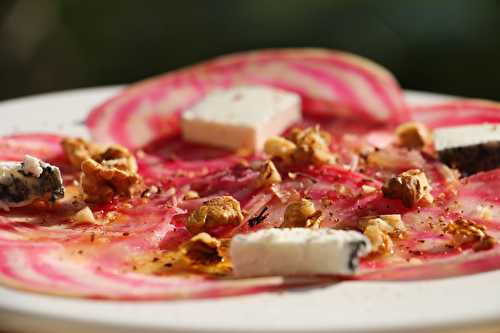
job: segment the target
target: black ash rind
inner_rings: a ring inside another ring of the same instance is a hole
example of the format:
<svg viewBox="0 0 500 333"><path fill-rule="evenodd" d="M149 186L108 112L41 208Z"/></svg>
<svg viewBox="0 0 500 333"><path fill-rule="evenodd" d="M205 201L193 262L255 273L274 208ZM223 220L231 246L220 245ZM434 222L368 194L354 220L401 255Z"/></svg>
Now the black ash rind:
<svg viewBox="0 0 500 333"><path fill-rule="evenodd" d="M352 248L349 258L348 265L349 270L353 273L354 273L358 270L359 266L360 257L360 253L364 252L364 251L369 245L367 241L355 241L357 242L352 242L350 245Z"/></svg>
<svg viewBox="0 0 500 333"><path fill-rule="evenodd" d="M438 151L439 160L451 167L459 170L464 176L469 175L483 171L488 171L500 167L500 141L495 141L481 144L461 147L449 148Z"/></svg>

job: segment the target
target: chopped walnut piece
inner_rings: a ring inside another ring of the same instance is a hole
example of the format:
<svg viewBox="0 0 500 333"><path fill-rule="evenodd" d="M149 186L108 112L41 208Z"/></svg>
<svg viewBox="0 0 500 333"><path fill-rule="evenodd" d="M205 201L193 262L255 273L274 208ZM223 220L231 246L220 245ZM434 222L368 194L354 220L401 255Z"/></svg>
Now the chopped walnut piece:
<svg viewBox="0 0 500 333"><path fill-rule="evenodd" d="M89 142L80 138L64 138L61 142L62 147L65 154L71 163L75 168L80 169L83 161L89 158L95 158L99 156L102 152L102 148L99 146Z"/></svg>
<svg viewBox="0 0 500 333"><path fill-rule="evenodd" d="M112 145L105 147L88 142L80 138L66 138L62 140L61 144L66 155L74 167L78 168L82 171L81 182L82 189L88 200L94 202L105 202L111 200L114 195L127 196L131 196L135 191L140 182L140 178L137 174L137 164L135 158L125 147L118 145Z"/></svg>
<svg viewBox="0 0 500 333"><path fill-rule="evenodd" d="M114 167L129 172L136 173L138 168L137 163L135 159L131 153L124 147L119 145L110 145L105 151L94 159L99 162L106 166Z"/></svg>
<svg viewBox="0 0 500 333"><path fill-rule="evenodd" d="M273 137L267 140L265 144L265 152L274 158L278 158L287 163L314 164L319 165L335 163L336 159L335 155L331 153L329 147L331 139L328 133L320 130L318 125L310 128L302 129L297 128L291 131L288 139L280 137Z"/></svg>
<svg viewBox="0 0 500 333"><path fill-rule="evenodd" d="M431 203L433 202L433 198L430 193L431 187L429 184L425 173L418 169L413 169L402 173L396 177L389 179L382 189L384 196L393 199L400 199L405 207L412 207L421 200Z"/></svg>
<svg viewBox="0 0 500 333"><path fill-rule="evenodd" d="M493 237L489 235L486 235L486 237L482 238L480 241L475 243L473 247L474 252L475 251L479 251L488 250L494 247L497 242L496 238Z"/></svg>
<svg viewBox="0 0 500 333"><path fill-rule="evenodd" d="M331 140L330 135L326 132L320 130L318 125L304 129L293 129L290 134L289 139L296 144L297 148L293 155L294 162L307 164L310 163L318 165L335 163L336 158L330 151L329 147Z"/></svg>
<svg viewBox="0 0 500 333"><path fill-rule="evenodd" d="M283 180L282 179L280 175L273 162L268 160L261 164L258 168L258 169L260 173L258 177L256 182L259 187L269 186L275 184L279 183Z"/></svg>
<svg viewBox="0 0 500 333"><path fill-rule="evenodd" d="M472 245L473 251L479 251L491 249L496 243L496 239L493 237L487 234L485 227L474 222L463 218L461 218L447 224L443 231L453 236L454 246L459 247L463 245Z"/></svg>
<svg viewBox="0 0 500 333"><path fill-rule="evenodd" d="M399 126L396 130L396 134L398 137L399 142L401 146L411 149L419 149L429 145L432 143L432 136L430 132L425 125L417 122L408 122Z"/></svg>
<svg viewBox="0 0 500 333"><path fill-rule="evenodd" d="M286 161L290 160L297 147L294 143L282 137L275 136L268 139L265 143L264 149L265 153L273 157L281 158Z"/></svg>
<svg viewBox="0 0 500 333"><path fill-rule="evenodd" d="M135 192L136 186L140 183L140 179L137 174L123 170L113 166L108 166L101 164L90 158L82 162L81 169L82 167L81 186L87 200L94 202L106 202L111 200L115 194L121 196L129 197Z"/></svg>
<svg viewBox="0 0 500 333"><path fill-rule="evenodd" d="M371 243L373 251L378 253L389 254L393 253L394 249L393 239L403 238L402 237L406 231L406 227L399 214L391 214L387 215L369 216L360 219L359 224L360 227L363 231L365 236L367 236Z"/></svg>
<svg viewBox="0 0 500 333"><path fill-rule="evenodd" d="M291 228L295 227L306 228L318 228L321 222L322 212L316 209L313 202L304 198L299 201L293 202L286 207L284 215L284 220L280 227L283 228Z"/></svg>
<svg viewBox="0 0 500 333"><path fill-rule="evenodd" d="M186 226L191 233L196 234L208 229L218 226L229 225L237 226L243 221L243 217L239 202L231 196L221 196L209 200L192 212L188 218Z"/></svg>
<svg viewBox="0 0 500 333"><path fill-rule="evenodd" d="M137 172L137 164L135 159L131 153L123 146L115 144L107 146L107 147L94 144L83 139L79 138L64 138L61 143L64 152L74 167L81 170L81 164L89 158L107 166L111 166L123 170L133 172Z"/></svg>
<svg viewBox="0 0 500 333"><path fill-rule="evenodd" d="M400 214L385 214L379 215L367 216L363 217L359 220L359 224L362 229L369 225L373 223L379 223L378 219L379 220L388 225L388 229L393 236L399 237L407 231L406 226L403 221Z"/></svg>
<svg viewBox="0 0 500 333"><path fill-rule="evenodd" d="M385 229L385 227L388 225L384 223L378 223L376 224L368 225L363 232L363 233L370 241L372 247L372 251L380 253L386 253L390 254L394 252L394 244L392 240Z"/></svg>
<svg viewBox="0 0 500 333"><path fill-rule="evenodd" d="M184 200L189 200L196 199L200 198L199 193L193 190L190 190L186 192L184 196Z"/></svg>
<svg viewBox="0 0 500 333"><path fill-rule="evenodd" d="M74 214L71 218L75 223L91 223L93 224L97 223L97 222L91 210L88 206L86 206Z"/></svg>
<svg viewBox="0 0 500 333"><path fill-rule="evenodd" d="M190 240L183 244L181 248L182 254L194 264L213 264L221 262L223 259L220 248L221 248L221 242L217 239L211 236L207 233L199 233L191 238Z"/></svg>

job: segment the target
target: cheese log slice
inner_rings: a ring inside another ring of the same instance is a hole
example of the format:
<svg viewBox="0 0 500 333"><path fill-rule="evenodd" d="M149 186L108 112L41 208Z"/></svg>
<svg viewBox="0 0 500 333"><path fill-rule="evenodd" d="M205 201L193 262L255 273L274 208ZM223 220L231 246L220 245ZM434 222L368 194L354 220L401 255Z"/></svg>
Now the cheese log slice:
<svg viewBox="0 0 500 333"><path fill-rule="evenodd" d="M435 147L441 161L461 171L465 174L473 174L482 171L490 170L500 167L500 125L490 124L483 124L479 125L473 125L442 128L434 130L434 137Z"/></svg>
<svg viewBox="0 0 500 333"><path fill-rule="evenodd" d="M367 254L372 250L369 240L362 234L356 231L348 231L329 229L288 228L274 228L261 230L254 233L236 236L232 239L230 247L230 254L233 265L234 275L241 277L283 275L283 276L328 274L333 275L353 275L357 271L359 264L359 258Z"/></svg>
<svg viewBox="0 0 500 333"><path fill-rule="evenodd" d="M210 94L182 115L182 131L183 137L187 141L235 150L243 149L252 152L257 152L262 150L264 143L269 137L280 134L291 125L301 120L301 101L298 95L273 88L264 86L239 86L225 90L218 90Z"/></svg>
<svg viewBox="0 0 500 333"><path fill-rule="evenodd" d="M0 162L0 209L9 210L10 207L18 207L30 204L33 200L47 196L51 200L55 200L64 196L64 191L63 182L59 168L51 165L27 154L22 162Z"/></svg>

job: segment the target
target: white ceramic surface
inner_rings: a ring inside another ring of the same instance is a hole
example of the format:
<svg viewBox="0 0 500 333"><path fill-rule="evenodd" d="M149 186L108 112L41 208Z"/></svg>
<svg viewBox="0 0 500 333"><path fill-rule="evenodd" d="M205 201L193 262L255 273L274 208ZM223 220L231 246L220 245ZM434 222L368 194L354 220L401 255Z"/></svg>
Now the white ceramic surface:
<svg viewBox="0 0 500 333"><path fill-rule="evenodd" d="M31 294L0 287L0 332L88 332L239 332L431 332L500 332L500 271L440 280L412 282L344 282L324 287L219 299L166 302L117 302L70 299ZM72 135L84 135L85 131L81 123L90 108L115 93L118 87L88 89L36 96L0 103L0 135L19 131L57 132ZM412 103L427 103L445 98L436 95L408 92L408 96Z"/></svg>

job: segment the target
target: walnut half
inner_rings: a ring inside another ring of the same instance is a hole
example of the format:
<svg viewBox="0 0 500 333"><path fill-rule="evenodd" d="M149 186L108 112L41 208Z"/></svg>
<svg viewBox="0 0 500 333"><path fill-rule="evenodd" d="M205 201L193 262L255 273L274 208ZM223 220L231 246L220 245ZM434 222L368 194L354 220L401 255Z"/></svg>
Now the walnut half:
<svg viewBox="0 0 500 333"><path fill-rule="evenodd" d="M304 129L293 129L289 136L290 140L296 144L297 148L296 152L294 154L294 159L296 162L305 164L310 163L317 165L328 164L333 164L336 159L329 149L331 138L328 133L320 130L319 126L315 126Z"/></svg>
<svg viewBox="0 0 500 333"><path fill-rule="evenodd" d="M393 239L401 239L406 231L406 227L399 214L388 214L390 215L367 216L360 219L359 224L360 227L363 231L364 235L370 240L373 251L384 254L390 254L394 252L394 248Z"/></svg>
<svg viewBox="0 0 500 333"><path fill-rule="evenodd" d="M293 202L286 207L284 215L284 220L280 228L292 228L296 227L305 228L318 228L321 222L322 212L316 209L313 202L304 198L299 201Z"/></svg>
<svg viewBox="0 0 500 333"><path fill-rule="evenodd" d="M266 141L264 149L267 154L274 158L277 158L287 163L308 164L322 165L335 163L336 159L335 155L331 153L329 148L331 140L330 135L326 132L320 130L318 125L304 129L300 129L296 128L292 130L288 138L278 137L272 137Z"/></svg>
<svg viewBox="0 0 500 333"><path fill-rule="evenodd" d="M291 157L297 148L295 144L289 140L279 136L274 136L266 140L264 147L264 151L269 155L273 157L283 159L281 160L290 161Z"/></svg>
<svg viewBox="0 0 500 333"><path fill-rule="evenodd" d="M384 196L393 199L400 199L405 207L411 208L412 207L421 200L431 203L433 202L433 198L430 193L431 187L424 172L418 169L413 169L402 173L396 177L389 179L382 189Z"/></svg>
<svg viewBox="0 0 500 333"><path fill-rule="evenodd" d="M97 202L107 202L111 200L114 195L129 197L135 192L135 186L140 183L140 179L138 175L132 172L126 171L113 166L98 163L94 160L90 158L84 161L83 161L81 166L82 170L81 183L82 189L88 201Z"/></svg>
<svg viewBox="0 0 500 333"><path fill-rule="evenodd" d="M81 165L83 161L89 158L97 159L100 154L101 154L103 149L98 145L92 143L80 138L68 138L70 137L62 139L61 143L64 153L70 162L72 166L79 170L81 169Z"/></svg>
<svg viewBox="0 0 500 333"><path fill-rule="evenodd" d="M190 214L187 220L186 226L189 231L194 234L197 234L203 231L206 231L214 227L228 225L238 226L243 221L243 217L239 202L231 196L221 196L208 200Z"/></svg>
<svg viewBox="0 0 500 333"><path fill-rule="evenodd" d="M396 134L398 138L400 145L407 148L412 149L420 149L431 144L432 142L432 136L430 132L425 125L417 122L407 122L399 126L396 130Z"/></svg>
<svg viewBox="0 0 500 333"><path fill-rule="evenodd" d="M474 222L466 219L461 218L447 224L443 231L453 236L453 241L455 246L458 247L469 244L472 245L473 251L478 251L491 249L496 243L496 239L493 237L487 234L485 227Z"/></svg>
<svg viewBox="0 0 500 333"><path fill-rule="evenodd" d="M187 258L194 264L213 264L221 262L223 259L220 249L221 247L221 242L217 239L211 236L207 233L200 233L194 236L181 247L182 254Z"/></svg>
<svg viewBox="0 0 500 333"><path fill-rule="evenodd" d="M105 147L91 143L79 138L65 138L61 143L64 151L73 166L82 171L81 180L81 187L88 201L97 202L105 202L109 201L116 195L129 197L138 189L141 179L137 172L137 164L135 158L125 147L118 145L112 145Z"/></svg>
<svg viewBox="0 0 500 333"><path fill-rule="evenodd" d="M81 166L84 161L88 159L92 159L99 163L115 167L122 170L137 173L137 164L133 155L123 146L116 144L106 146L102 146L92 143L80 138L65 138L61 141L61 145L66 156L74 167L79 170L81 170Z"/></svg>
<svg viewBox="0 0 500 333"><path fill-rule="evenodd" d="M271 186L271 185L280 183L282 180L281 176L276 167L272 161L269 160L264 162L258 167L259 175L256 181L256 185L259 187Z"/></svg>

